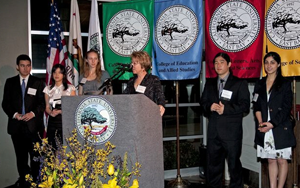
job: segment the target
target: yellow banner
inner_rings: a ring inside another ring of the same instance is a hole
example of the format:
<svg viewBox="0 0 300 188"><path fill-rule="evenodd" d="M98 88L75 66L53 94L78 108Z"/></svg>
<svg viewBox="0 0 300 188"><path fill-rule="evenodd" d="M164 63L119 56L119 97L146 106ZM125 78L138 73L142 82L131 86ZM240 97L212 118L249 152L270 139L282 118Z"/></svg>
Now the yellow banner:
<svg viewBox="0 0 300 188"><path fill-rule="evenodd" d="M283 76L300 76L300 12L296 11L300 9L300 0L291 1L281 0L266 0L266 7L264 41L264 47L265 45L264 53L272 51L277 52L281 57L281 68ZM263 69L263 73L265 77L265 72Z"/></svg>

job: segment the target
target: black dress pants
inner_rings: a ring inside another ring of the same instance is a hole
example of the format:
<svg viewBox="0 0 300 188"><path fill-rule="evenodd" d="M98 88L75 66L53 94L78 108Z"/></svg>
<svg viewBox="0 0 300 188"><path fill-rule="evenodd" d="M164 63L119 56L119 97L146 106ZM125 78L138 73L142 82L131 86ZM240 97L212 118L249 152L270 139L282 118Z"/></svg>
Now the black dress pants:
<svg viewBox="0 0 300 188"><path fill-rule="evenodd" d="M39 174L39 172L40 162L36 159L34 158L38 157L38 153L33 150L33 144L40 141L38 134L39 133L31 133L28 129L26 124L24 122L24 126L22 126L22 130L19 133L11 135L11 136L15 151L17 164L17 168L19 175L19 180L21 183L25 182L25 177L27 174L31 174L33 178L35 182L37 178ZM30 165L28 165L28 160L30 156Z"/></svg>
<svg viewBox="0 0 300 188"><path fill-rule="evenodd" d="M217 137L213 139L208 139L207 148L207 158L208 162L207 167L207 179L209 187L214 188L221 188L224 174L225 158L228 162L228 168L230 176L230 183L229 188L243 188L243 184L242 167L240 160L242 145L242 140L223 140Z"/></svg>

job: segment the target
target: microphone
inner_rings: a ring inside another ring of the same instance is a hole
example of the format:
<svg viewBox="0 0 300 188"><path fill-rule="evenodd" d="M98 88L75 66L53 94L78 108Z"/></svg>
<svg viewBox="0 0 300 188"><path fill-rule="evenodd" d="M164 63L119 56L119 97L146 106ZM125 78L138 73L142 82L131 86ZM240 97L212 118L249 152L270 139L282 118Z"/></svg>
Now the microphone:
<svg viewBox="0 0 300 188"><path fill-rule="evenodd" d="M103 83L98 89L99 90L100 90L106 86L110 86L111 84L112 79L110 78L106 78L108 79L105 79Z"/></svg>
<svg viewBox="0 0 300 188"><path fill-rule="evenodd" d="M131 63L129 64L119 63L115 63L115 65L120 66L123 68L131 69L132 68L132 64Z"/></svg>

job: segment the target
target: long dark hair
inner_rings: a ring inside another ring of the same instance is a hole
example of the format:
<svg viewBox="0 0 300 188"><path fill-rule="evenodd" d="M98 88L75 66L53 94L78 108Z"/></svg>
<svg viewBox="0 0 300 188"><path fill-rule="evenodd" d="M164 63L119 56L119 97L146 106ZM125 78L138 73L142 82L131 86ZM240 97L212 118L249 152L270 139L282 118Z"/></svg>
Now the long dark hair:
<svg viewBox="0 0 300 188"><path fill-rule="evenodd" d="M64 90L67 90L68 88L68 83L67 79L65 66L64 66L61 64L56 64L52 67L51 74L51 84L50 89L52 89L55 85L55 81L53 77L54 72L59 68L60 69L60 73L63 74L63 78L62 82L64 87Z"/></svg>
<svg viewBox="0 0 300 188"><path fill-rule="evenodd" d="M278 91L282 84L283 77L281 71L281 58L279 54L275 52L268 52L264 57L264 65L265 63L265 62L268 57L272 57L279 65L279 67L277 69L277 74L272 86L271 87L269 91L270 93L274 88L277 92Z"/></svg>

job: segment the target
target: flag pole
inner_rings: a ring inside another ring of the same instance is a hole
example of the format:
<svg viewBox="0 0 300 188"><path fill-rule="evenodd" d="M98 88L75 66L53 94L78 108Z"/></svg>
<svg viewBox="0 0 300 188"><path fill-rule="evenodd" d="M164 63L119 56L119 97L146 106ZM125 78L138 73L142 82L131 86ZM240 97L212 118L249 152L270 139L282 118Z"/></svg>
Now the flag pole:
<svg viewBox="0 0 300 188"><path fill-rule="evenodd" d="M294 181L293 188L298 188L298 179L297 162L297 155L298 155L297 151L297 147L294 147L293 158L293 179ZM296 80L294 75L293 80L293 116L296 121L295 115L296 113ZM296 132L295 130L293 131L297 133L298 128L299 127L295 126Z"/></svg>
<svg viewBox="0 0 300 188"><path fill-rule="evenodd" d="M176 147L177 145L176 149L177 165L177 175L176 179L173 180L168 183L168 188L187 188L190 183L186 180L182 179L180 173L180 145L179 139L180 135L179 120L179 82L177 81L175 81L176 85Z"/></svg>

